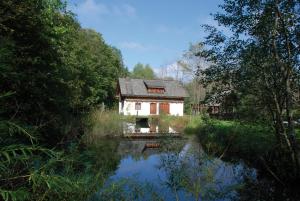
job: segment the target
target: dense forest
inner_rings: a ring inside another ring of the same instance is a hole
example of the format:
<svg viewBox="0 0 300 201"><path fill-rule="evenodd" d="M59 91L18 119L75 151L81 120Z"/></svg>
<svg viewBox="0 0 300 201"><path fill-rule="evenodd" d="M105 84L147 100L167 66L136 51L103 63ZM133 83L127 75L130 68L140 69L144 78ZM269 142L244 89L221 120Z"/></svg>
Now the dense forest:
<svg viewBox="0 0 300 201"><path fill-rule="evenodd" d="M107 107L112 107L114 102L116 82L118 77L126 75L127 71L122 61L122 56L119 50L105 43L101 35L95 31L81 28L74 15L66 9L66 4L59 0L9 0L0 2L0 100L1 104L0 123L0 160L0 194L3 200L38 200L42 198L46 200L84 200L79 194L84 194L84 190L89 188L83 178L72 176L72 170L85 169L85 165L76 162L79 158L74 159L66 149L73 143L77 144L84 127L83 119L88 112L104 103ZM70 164L61 164L63 160L70 160ZM76 192L78 188L82 190Z"/></svg>

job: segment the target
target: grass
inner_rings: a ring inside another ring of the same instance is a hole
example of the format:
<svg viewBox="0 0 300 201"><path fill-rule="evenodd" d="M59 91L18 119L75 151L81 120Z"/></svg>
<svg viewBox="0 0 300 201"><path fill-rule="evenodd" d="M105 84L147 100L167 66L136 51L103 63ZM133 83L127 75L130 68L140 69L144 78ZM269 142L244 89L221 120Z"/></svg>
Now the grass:
<svg viewBox="0 0 300 201"><path fill-rule="evenodd" d="M298 177L294 170L290 155L288 151L277 144L273 128L267 124L236 121L228 121L205 118L199 121L195 120L195 122L191 121L186 130L189 134L195 133L198 136L201 144L206 153L223 159L229 161L238 161L242 160L244 162L250 167L255 167L263 175L267 175L278 182L287 184L293 181L297 181ZM299 142L300 133L300 129L296 129L296 136Z"/></svg>
<svg viewBox="0 0 300 201"><path fill-rule="evenodd" d="M244 158L251 160L256 160L258 155L259 156L267 154L273 150L275 146L275 139L273 134L273 130L270 126L261 124L253 123L248 123L237 121L231 121L211 119L206 116L195 116L190 118L184 130L186 135L197 135L203 147L207 153L214 154L220 156L228 155L233 156L237 159ZM299 132L300 135L300 129Z"/></svg>
<svg viewBox="0 0 300 201"><path fill-rule="evenodd" d="M86 128L84 139L87 144L92 143L104 137L120 137L123 133L123 123L124 121L129 122L133 122L135 118L131 116L127 116L119 115L117 111L110 110L106 111L96 110L90 114L86 119L87 130Z"/></svg>

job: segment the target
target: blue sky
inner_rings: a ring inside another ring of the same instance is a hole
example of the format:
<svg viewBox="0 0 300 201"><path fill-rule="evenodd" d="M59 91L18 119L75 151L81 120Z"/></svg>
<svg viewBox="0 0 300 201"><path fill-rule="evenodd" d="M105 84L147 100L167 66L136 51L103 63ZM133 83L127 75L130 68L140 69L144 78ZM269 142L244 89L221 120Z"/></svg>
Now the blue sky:
<svg viewBox="0 0 300 201"><path fill-rule="evenodd" d="M200 41L205 35L200 25L203 24L211 24L216 25L209 13L215 13L221 9L217 6L222 3L222 0L69 0L69 7L76 15L83 28L91 28L101 33L107 43L120 49L122 53L125 65L130 69L138 62L149 64L156 69L169 65L175 62L180 58L184 51L188 49L190 43Z"/></svg>

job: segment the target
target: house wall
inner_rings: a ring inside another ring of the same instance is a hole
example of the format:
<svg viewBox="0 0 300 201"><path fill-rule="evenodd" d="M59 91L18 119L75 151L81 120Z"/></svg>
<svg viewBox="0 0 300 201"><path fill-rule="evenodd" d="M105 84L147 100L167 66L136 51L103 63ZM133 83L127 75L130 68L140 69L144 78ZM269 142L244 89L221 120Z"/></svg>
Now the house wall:
<svg viewBox="0 0 300 201"><path fill-rule="evenodd" d="M156 115L159 115L159 103L162 102L168 102L170 106L170 115L181 116L183 116L184 105L183 101L161 100L134 100L126 99L119 102L119 113L122 114L127 115L131 115L146 116L150 115L150 103L157 103L157 107L156 111L157 111ZM135 107L135 103L141 103L141 110L136 110Z"/></svg>
<svg viewBox="0 0 300 201"><path fill-rule="evenodd" d="M172 115L179 116L183 116L184 107L184 103L182 102L180 103L170 103L170 114Z"/></svg>

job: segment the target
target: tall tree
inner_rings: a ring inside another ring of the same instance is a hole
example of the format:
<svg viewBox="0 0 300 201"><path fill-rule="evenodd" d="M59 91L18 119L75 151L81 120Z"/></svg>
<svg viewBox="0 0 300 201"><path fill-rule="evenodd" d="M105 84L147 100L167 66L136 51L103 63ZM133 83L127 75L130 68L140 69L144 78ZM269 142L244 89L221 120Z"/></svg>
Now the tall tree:
<svg viewBox="0 0 300 201"><path fill-rule="evenodd" d="M27 0L22 1L10 0L0 2L0 73L0 92L15 92L1 103L7 110L1 115L6 118L15 119L31 126L42 132L42 136L54 143L62 139L62 133L70 133L66 127L72 119L79 117L85 112L103 102L107 104L113 103L117 78L125 73L120 52L116 49L107 45L99 34L94 31L82 29L75 19L72 13L67 11L65 3L59 0Z"/></svg>
<svg viewBox="0 0 300 201"><path fill-rule="evenodd" d="M229 89L245 95L252 95L256 97L260 104L267 108L272 119L275 130L275 136L281 148L289 153L293 174L299 176L299 157L295 135L292 111L293 111L295 91L298 83L300 62L299 58L300 46L300 40L299 36L300 26L300 2L288 0L272 0L268 1L262 0L225 0L222 6L224 12L215 14L215 18L220 25L227 26L232 31L233 35L229 38L224 35L215 28L210 26L205 26L209 33L205 43L209 49L198 54L204 56L211 62L211 66L204 71L206 80L220 83L224 90ZM285 118L288 123L287 129L285 129L284 122Z"/></svg>
<svg viewBox="0 0 300 201"><path fill-rule="evenodd" d="M140 63L137 63L134 67L132 73L131 72L131 77L135 78L148 79L154 79L156 77L154 72L150 65L148 64L144 65Z"/></svg>
<svg viewBox="0 0 300 201"><path fill-rule="evenodd" d="M191 44L188 50L183 54L182 59L177 62L177 63L180 68L181 73L182 71L184 81L187 82L186 87L189 92L190 98L191 103L195 103L197 104L204 100L205 96L209 90L210 87L204 86L201 82L201 75L202 77L201 71L203 70L209 65L205 59L205 58L198 56L197 54L203 50L204 46L202 43L198 43L194 44Z"/></svg>

